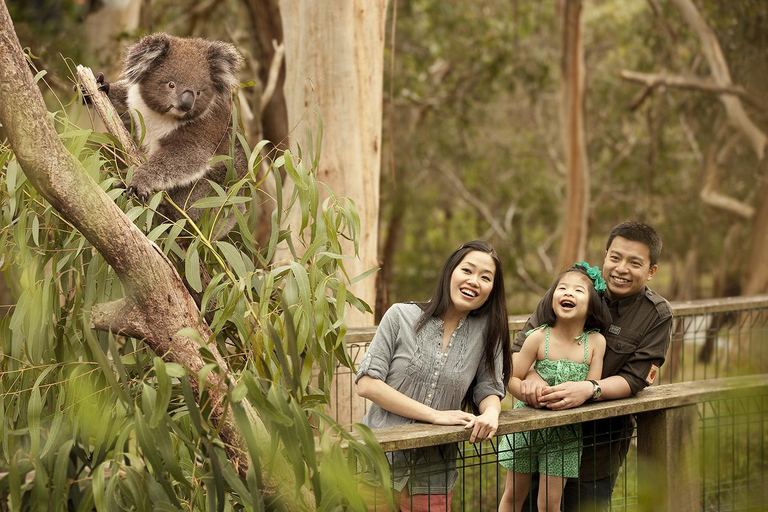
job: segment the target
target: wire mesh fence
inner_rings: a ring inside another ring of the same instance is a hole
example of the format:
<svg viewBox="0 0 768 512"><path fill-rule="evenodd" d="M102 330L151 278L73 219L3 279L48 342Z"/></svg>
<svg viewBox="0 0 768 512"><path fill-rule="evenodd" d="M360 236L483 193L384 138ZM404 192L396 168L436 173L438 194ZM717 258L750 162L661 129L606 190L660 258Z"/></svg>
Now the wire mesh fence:
<svg viewBox="0 0 768 512"><path fill-rule="evenodd" d="M586 472L600 477L618 459L621 463L608 508L613 511L665 510L673 501L689 503L685 510L719 511L768 510L768 493L766 489L768 402L768 297L752 297L673 304L675 323L667 360L660 373L659 384L673 384L663 388L676 389L694 381L730 382L729 377L749 375L764 377L763 384L749 396L719 396L715 400L699 394L695 400L686 399L653 405L652 410L662 414L681 406L695 407L694 443L675 444L675 434L664 433L670 446L650 457L638 452L638 438L645 436L641 446L650 446L659 423L650 422L655 427L612 429L608 437L590 436L588 427L582 437L587 453L591 447L608 446L608 457L584 457L581 480ZM501 443L502 435L480 445L463 442L406 450L406 467L392 466L393 473L428 475L430 471L442 474L435 481L455 481L450 501L431 504L428 509L462 511L497 510L505 488L508 470L499 464L499 459L521 459L534 438L538 440L538 447L553 466L564 457L557 455L562 443L542 435L543 429L528 431L528 443L521 437L508 436L509 444ZM335 414L343 422L359 422L367 406L353 392L353 373L340 368L334 395ZM348 347L355 360L361 359L374 330L352 333ZM667 473L680 462L660 461L665 455L696 467L683 483ZM424 449L442 452L442 464L425 465ZM509 327L513 335L524 326L524 318L511 318ZM601 415L616 423L622 409L611 412L610 405ZM682 501L682 486L695 488L695 497ZM576 498L581 510L590 510L587 497L577 494ZM639 402L654 394L650 390L631 400ZM523 510L536 510L535 498L525 504ZM511 430L522 432L526 427L518 425ZM505 409L512 406L508 396L504 403ZM371 510L388 510L380 504Z"/></svg>

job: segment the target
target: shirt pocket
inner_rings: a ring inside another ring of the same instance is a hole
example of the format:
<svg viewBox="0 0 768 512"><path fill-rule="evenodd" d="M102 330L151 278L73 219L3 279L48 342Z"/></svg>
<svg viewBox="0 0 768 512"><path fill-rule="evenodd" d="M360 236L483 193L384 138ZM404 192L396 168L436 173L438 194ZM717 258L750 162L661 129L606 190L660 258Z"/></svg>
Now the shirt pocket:
<svg viewBox="0 0 768 512"><path fill-rule="evenodd" d="M639 343L642 339L642 333L622 328L618 334L609 333L606 337L606 342L609 349L620 354L624 354L633 353L637 348Z"/></svg>

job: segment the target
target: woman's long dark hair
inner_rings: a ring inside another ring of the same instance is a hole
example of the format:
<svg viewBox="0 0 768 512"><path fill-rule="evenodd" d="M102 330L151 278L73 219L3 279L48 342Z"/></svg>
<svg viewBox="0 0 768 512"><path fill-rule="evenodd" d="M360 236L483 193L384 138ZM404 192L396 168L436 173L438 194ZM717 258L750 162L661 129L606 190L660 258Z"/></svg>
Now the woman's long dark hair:
<svg viewBox="0 0 768 512"><path fill-rule="evenodd" d="M611 314L605 302L596 291L594 286L589 286L589 292L588 309L587 316L585 320L584 330L597 329L604 334L612 322ZM570 272L576 272L586 276L588 280L592 283L591 279L583 267L577 266L572 266L563 271L555 280L550 288L545 294L541 301L546 306L539 319L542 324L546 324L553 327L558 319L552 307L553 296L558 285L563 276Z"/></svg>
<svg viewBox="0 0 768 512"><path fill-rule="evenodd" d="M489 316L485 333L483 351L487 366L492 375L496 374L495 355L501 350L503 363L501 386L506 387L511 371L510 337L503 274L501 262L492 245L485 241L475 240L462 245L447 259L439 275L435 292L427 302L417 303L423 312L414 329L418 332L431 317L443 317L452 303L450 295L450 285L453 272L467 254L473 251L483 252L490 255L495 265L495 269L493 286L488 298L483 305L469 314L473 316ZM472 398L475 383L473 382L462 402L463 409L469 408L477 415L478 409Z"/></svg>

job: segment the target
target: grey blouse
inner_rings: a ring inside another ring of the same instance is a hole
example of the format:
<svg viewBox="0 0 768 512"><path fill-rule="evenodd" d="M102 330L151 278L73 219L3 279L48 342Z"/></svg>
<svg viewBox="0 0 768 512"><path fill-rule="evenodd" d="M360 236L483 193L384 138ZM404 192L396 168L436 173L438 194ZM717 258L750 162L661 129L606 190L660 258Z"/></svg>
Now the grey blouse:
<svg viewBox="0 0 768 512"><path fill-rule="evenodd" d="M472 399L477 405L488 396L495 395L501 398L505 397L505 385L502 381L503 364L501 350L495 356L495 374L488 371L483 351L483 338L487 323L487 317L467 316L458 324L444 353L442 349L443 322L432 317L417 334L413 330L423 311L417 304L394 304L384 315L370 345L359 366L355 381L366 375L383 381L398 391L437 410L460 409L462 400L473 380L477 380ZM411 494L445 494L451 490L457 478L455 467L456 445L446 445L423 449L387 453L392 470L395 489L400 492L408 482ZM390 412L372 403L362 422L371 428L390 427L416 421Z"/></svg>

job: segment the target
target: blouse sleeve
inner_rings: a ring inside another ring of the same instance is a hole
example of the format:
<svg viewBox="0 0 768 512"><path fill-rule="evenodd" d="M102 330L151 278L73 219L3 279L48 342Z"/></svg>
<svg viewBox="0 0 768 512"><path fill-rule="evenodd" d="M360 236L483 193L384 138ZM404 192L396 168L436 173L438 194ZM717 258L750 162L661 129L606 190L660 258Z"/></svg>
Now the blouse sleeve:
<svg viewBox="0 0 768 512"><path fill-rule="evenodd" d="M360 363L355 379L355 384L364 374L386 382L387 377L394 354L396 342L400 327L399 315L397 314L396 307L391 307L384 315L368 348Z"/></svg>
<svg viewBox="0 0 768 512"><path fill-rule="evenodd" d="M482 357L476 373L476 382L473 394L473 400L475 404L479 406L480 402L489 396L494 395L499 396L501 400L505 397L506 391L505 383L502 382L503 361L501 348L499 347L494 363L495 371L491 372L488 368L486 357Z"/></svg>

